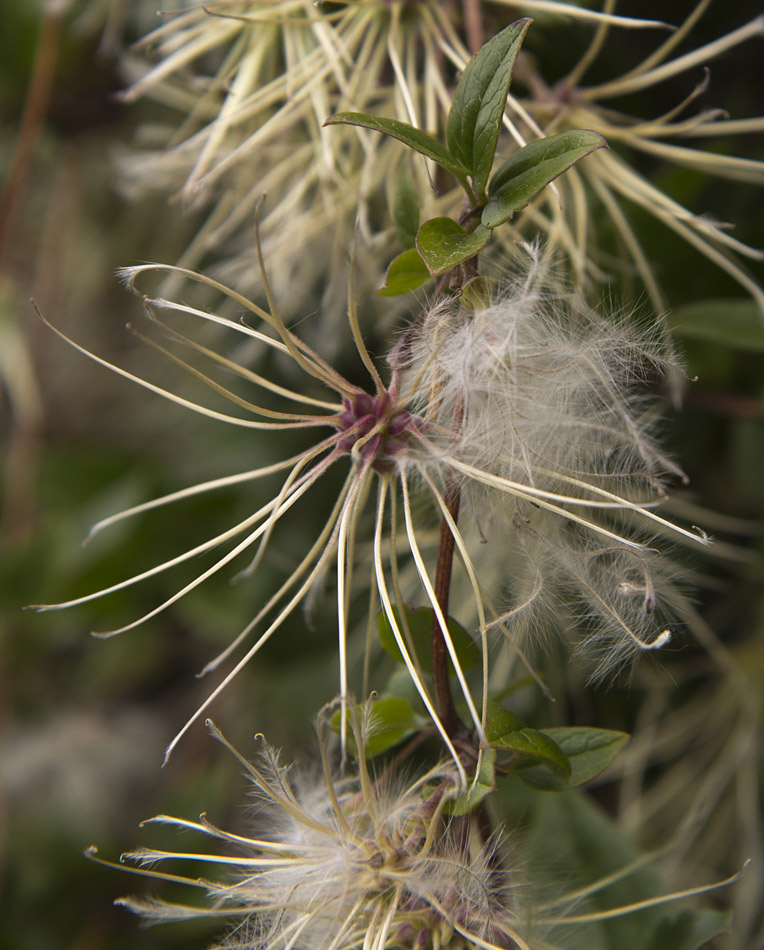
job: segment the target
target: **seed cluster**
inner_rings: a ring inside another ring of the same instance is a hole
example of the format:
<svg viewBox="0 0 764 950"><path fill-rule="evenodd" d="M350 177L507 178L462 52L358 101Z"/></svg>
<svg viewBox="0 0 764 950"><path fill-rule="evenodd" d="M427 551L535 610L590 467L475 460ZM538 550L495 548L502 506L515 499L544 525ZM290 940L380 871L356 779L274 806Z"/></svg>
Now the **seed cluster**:
<svg viewBox="0 0 764 950"><path fill-rule="evenodd" d="M375 397L361 390L352 396L343 398L344 411L338 416L337 428L346 434L337 445L340 450L352 455L360 465L369 464L376 472L388 472L393 470L396 456L409 447L411 430L420 430L421 419L404 409L389 390L382 390Z"/></svg>

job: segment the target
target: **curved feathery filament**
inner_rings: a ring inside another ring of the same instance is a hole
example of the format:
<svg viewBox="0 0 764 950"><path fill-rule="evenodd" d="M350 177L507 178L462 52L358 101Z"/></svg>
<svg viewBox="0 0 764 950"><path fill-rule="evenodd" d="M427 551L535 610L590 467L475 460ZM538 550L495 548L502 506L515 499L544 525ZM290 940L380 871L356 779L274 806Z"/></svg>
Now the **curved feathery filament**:
<svg viewBox="0 0 764 950"><path fill-rule="evenodd" d="M708 539L667 520L652 510L666 498L660 476L679 471L658 449L652 434L655 418L644 383L671 369L658 335L575 307L573 298L562 297L538 248L528 247L528 271L507 284L496 303L484 310L466 311L447 303L435 303L409 329L391 357L392 368L387 384L365 348L354 305L349 312L352 338L371 377L370 392L348 381L284 324L264 273L268 312L234 291L224 291L228 300L254 317L264 329L168 299L141 295L152 322L166 338L209 366L209 370L156 345L205 390L256 419L230 415L175 394L72 345L92 359L163 398L211 418L277 433L281 428L330 431L287 460L169 493L98 522L92 534L129 517L202 494L282 473L279 487L251 515L190 549L97 592L39 609L79 606L181 566L223 544L229 549L144 615L100 637L123 632L154 618L247 552L251 558L236 578L251 577L274 550L285 522L313 500L320 507L325 474L343 464L349 469L341 490L328 502L324 523L298 556L291 572L258 609L255 616L203 670L208 674L230 660L232 665L167 751L306 599L335 564L340 696L350 694L348 648L358 567L365 556L376 593L422 701L445 738L408 631L396 621L395 605L425 603L433 608L476 734L482 734L490 666L487 631L501 625L508 630L575 587L575 603L588 606L581 617L597 631L583 638L583 646L608 672L639 649L654 649L669 639L651 626L658 614L636 610L637 590L650 588L661 609L681 602L660 579L662 568L646 526L696 542ZM453 536L467 591L465 620L482 646L483 710L475 702L434 589L434 548L425 524L433 516L444 520ZM155 318L154 309L237 333L289 360L305 386L250 369ZM491 565L492 577L511 591L509 609L487 595L486 558L473 545L470 518L482 523L485 510L512 541L504 575ZM449 479L459 486L467 506L458 526L443 498ZM216 371L264 394L255 402L216 380ZM217 291L221 285L175 267L167 269ZM147 264L125 274L131 287L140 274L163 269ZM649 564L649 577L636 578L630 565ZM317 384L331 392L335 402L312 395ZM360 538L374 539L363 554Z"/></svg>
<svg viewBox="0 0 764 950"><path fill-rule="evenodd" d="M211 213L183 259L193 267L213 247L225 257L228 276L249 281L254 261L241 232L251 221L257 196L267 191L273 204L263 220L263 235L269 259L280 261L274 275L279 293L299 294L314 281L296 278L298 257L301 275L319 276L315 262L323 257L329 228L336 241L332 252L338 260L357 225L364 237L380 237L373 207L389 176L408 166L405 150L387 138L362 129L334 127L328 135L319 130L329 114L348 110L387 115L433 133L445 127L456 77L470 57L451 12L440 3L390 3L385 0L355 0L336 9L306 0L290 2L225 1L177 14L144 39L127 65L133 82L123 96L130 101L149 96L169 107L166 126L156 130L149 148L122 155L123 177L132 191L166 188L179 192L189 207L210 206ZM535 0L522 8L532 16L537 10L551 27L574 20L595 29L593 45L600 49L608 29L672 30L667 23L554 0ZM608 279L577 243L565 217L554 210L561 191L552 184L550 217L544 225L550 240L565 247L587 278ZM431 162L417 159L411 166L426 218L459 201L453 189L443 200L430 198ZM517 144L551 132L542 120L526 135L523 119L537 110L520 108L518 124L506 117ZM492 0L493 15L519 15L516 3ZM514 239L540 219L530 214L511 226ZM188 92L189 75L194 81L194 94Z"/></svg>
<svg viewBox="0 0 764 950"><path fill-rule="evenodd" d="M149 821L200 835L219 844L215 851L138 849L121 856L127 867L158 880L183 881L182 875L166 875L155 868L169 861L209 864L211 877L201 878L192 870L190 880L206 891L212 915L230 918L241 947L326 946L346 950L387 947L391 942L412 950L429 933L428 945L451 947L455 930L477 945L511 945L527 948L515 910L515 875L499 868L497 835L482 844L454 831L446 808L458 793L460 780L452 764L440 763L402 782L389 775L372 780L365 762L366 741L375 733L374 700L357 707L351 703L349 719L357 760L344 775L335 768L328 707L319 718L319 747L322 769L309 775L281 764L278 753L263 741L259 760L248 761L210 724L213 734L236 756L251 783L258 816L251 836L218 829L203 816L198 822L161 815ZM206 907L124 897L118 903L149 920L167 920L205 915Z"/></svg>

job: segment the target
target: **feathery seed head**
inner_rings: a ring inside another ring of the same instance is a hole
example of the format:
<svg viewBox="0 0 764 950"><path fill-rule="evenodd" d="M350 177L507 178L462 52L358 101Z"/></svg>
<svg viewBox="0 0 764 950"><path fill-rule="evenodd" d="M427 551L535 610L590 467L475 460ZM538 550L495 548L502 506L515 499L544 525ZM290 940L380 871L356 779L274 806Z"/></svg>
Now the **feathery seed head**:
<svg viewBox="0 0 764 950"><path fill-rule="evenodd" d="M363 391L343 398L343 410L338 419L336 428L345 435L337 444L338 451L350 453L359 465L370 463L376 472L391 472L395 464L395 457L411 447L410 433L420 428L422 421L400 406L393 395L397 387L383 389L374 397Z"/></svg>
<svg viewBox="0 0 764 950"><path fill-rule="evenodd" d="M453 765L441 764L405 783L387 773L374 780L365 763L365 737L373 726L372 702L351 718L358 757L354 774L338 774L326 745L326 715L318 720L322 770L315 776L281 765L278 753L265 742L258 762L248 762L211 726L213 733L238 757L251 781L259 830L250 836L230 834L210 824L203 815L199 823L161 816L153 821L199 832L226 846L235 845L235 854L172 853L143 849L125 855L123 859L144 869L175 858L228 866L231 877L219 880L188 878L188 884L203 886L212 904L209 913L231 918L236 926L225 946L266 950L287 947L347 949L396 945L408 948L459 948L470 945L514 945L516 915L513 876L500 866L497 838L482 842L467 818L448 818L447 805L460 787ZM146 918L155 921L204 916L206 908L164 904L160 901L129 898L117 902Z"/></svg>
<svg viewBox="0 0 764 950"><path fill-rule="evenodd" d="M657 312L668 309L654 261L629 216L629 207L639 207L728 274L753 297L764 313L764 291L742 261L762 261L764 253L730 234L732 225L686 207L643 174L634 158L642 155L728 181L764 182L764 163L759 158L740 157L701 147L705 140L760 134L764 127L764 116L732 120L722 108L693 108L709 87L709 63L748 42L760 42L764 36L764 16L760 16L714 40L677 55L708 7L708 0L699 0L676 30L667 36L659 32L654 49L642 60L607 81L587 86L582 81L592 65L608 46L610 23L604 23L569 74L550 85L529 64L524 76L530 95L510 104L518 138L556 134L570 128L586 128L603 134L610 147L597 153L577 168L575 176L564 176L557 183L562 210L553 207L551 196L546 207L532 210L529 216L545 231L549 239L570 261L578 282L602 281L601 267L611 271L614 261L597 234L603 217L609 219L623 250L620 268L627 281L637 272ZM684 99L657 117L634 116L609 104L617 97L621 100L680 76L696 84ZM585 197L582 182L588 185Z"/></svg>
<svg viewBox="0 0 764 950"><path fill-rule="evenodd" d="M651 509L666 499L663 476L682 474L655 442L654 431L658 416L647 386L675 367L657 329L641 327L625 316L604 318L561 290L537 246L524 246L530 263L526 274L514 279L492 305L471 311L447 301L430 309L408 340L403 389L424 415L426 439L461 479L462 488L482 524L486 505L499 525L510 608L490 623L515 632L537 628L544 613L559 619L566 610L581 630L578 651L597 662L594 678L603 678L639 652L664 646L671 638L665 623L681 610L682 598L676 589L680 572L668 558L650 549L656 539L635 522L650 520L668 527Z"/></svg>
<svg viewBox="0 0 764 950"><path fill-rule="evenodd" d="M742 872L714 884L603 908L596 895L640 869L642 861L633 862L579 888L557 887L548 899L532 895L514 857L507 858L508 835L497 830L486 840L474 813L453 818L447 808L459 791L459 777L451 763L440 763L412 778L388 769L375 778L365 758L365 742L374 729L373 699L349 715L358 757L351 771L339 772L327 743L328 709L319 716L318 731L321 769L311 772L281 764L279 753L264 741L257 761L248 761L209 723L212 734L230 750L245 770L255 805L249 831L235 834L211 823L203 813L197 821L160 815L142 824L169 826L182 833L193 832L216 845L210 852L195 850L172 851L143 848L122 855L119 866L100 858L95 847L86 852L92 860L155 880L188 885L207 899L191 904L166 902L155 898L125 897L115 902L151 923L206 918L227 921L232 929L214 946L221 950L383 950L387 947L423 950L561 950L578 937L573 929L582 924L584 940L596 922L703 893L736 881ZM210 868L210 876L200 877L195 869L201 864ZM179 862L191 865L188 875L177 870ZM168 861L174 863L172 872L160 870Z"/></svg>
<svg viewBox="0 0 764 950"><path fill-rule="evenodd" d="M645 331L627 318L605 318L553 285L553 278L537 246L524 245L530 263L526 274L512 281L498 301L482 310L466 310L446 301L431 308L410 341L410 359L404 383L414 404L422 400L424 417L460 459L537 487L560 488L562 479L581 492L593 485L659 490L659 475L679 470L657 449L651 434L656 421L645 384L673 368L657 328ZM461 421L453 425L455 412Z"/></svg>
<svg viewBox="0 0 764 950"><path fill-rule="evenodd" d="M251 561L238 576L250 576L263 561L287 512L316 498L326 508L326 521L315 538L308 539L295 567L236 638L203 671L215 670L241 649L242 654L170 746L259 651L335 564L341 696L349 694L347 646L354 575L359 575L364 528L372 535L370 573L402 658L461 775L466 777L396 616L395 605L422 603L433 609L478 736L484 728L435 591L433 554L414 499L420 490L453 533L468 597L462 614L482 643L485 682L488 670L488 628L502 625L509 629L568 590L572 573L589 604L598 585L567 567L593 539L599 547L614 546L622 563L648 564L644 539L635 537L634 524L651 522L665 531L698 540L694 532L668 523L651 509L663 499L662 473L676 470L652 440L655 415L643 383L670 365L655 334L636 334L627 320L606 320L562 297L537 246L529 248L530 266L493 305L472 311L438 302L411 325L395 348L389 382L385 382L364 345L354 304L348 310L352 340L371 380L367 391L348 381L283 322L262 269L269 311L214 280L182 268L145 265L125 272L131 286L141 274L157 271L207 286L258 322L252 325L161 297L143 297L147 315L174 346L152 343L216 396L225 398L235 409L226 413L139 378L75 346L88 356L152 392L205 417L251 432L324 431L298 454L266 466L217 478L129 509L98 524L95 531L130 516L214 490L247 484L281 473L282 486L243 520L184 552L95 593L43 609L80 605L216 551L213 562L138 620L101 635L122 633L156 616L239 557L255 550ZM643 586L657 592L660 559L651 558L649 571L612 569L595 573L612 581L617 593L596 596L611 668L616 656L659 645L666 637L645 635L645 619L654 620L652 609L641 614L639 631L623 615L637 600L629 591ZM213 325L293 363L294 389L182 334L159 319L158 312ZM464 516L457 525L447 502L449 487L457 484L480 522L487 508L506 527L500 538L502 556L487 558ZM339 495L319 499L314 489L328 471L350 461ZM510 575L510 609L503 614L498 606L497 563ZM177 346L192 354L192 363L176 353ZM604 559L587 555L590 566Z"/></svg>
<svg viewBox="0 0 764 950"><path fill-rule="evenodd" d="M340 4L315 3L311 0L217 0L180 11L143 39L125 65L132 83L123 96L130 101L149 96L177 114L166 126L142 129L143 150L123 156L123 178L134 191L159 188L177 191L188 206L209 206L210 215L183 258L193 266L211 252L224 259L225 277L244 286L254 272L249 224L259 195L267 190L273 204L263 223L263 236L278 290L294 295L314 290L321 280L328 228L334 238L332 252L338 263L357 222L362 234L376 245L375 278L392 249L378 211L380 199L400 172L413 172L423 220L460 201L456 191L435 199L426 161L409 162L406 150L385 136L369 136L366 131L336 126L327 135L320 128L330 114L350 110L383 115L432 133L445 128L456 76L486 39L469 21L539 14L599 27L597 37L607 28L663 30L663 22L593 10L562 0L482 0L460 25L459 13L438 0L393 3L388 0L353 0ZM574 261L575 274L604 277L579 245L580 225L560 214L554 194L542 197L543 209L524 215L511 225L512 238L541 229ZM542 134L534 103L519 104L511 97L501 154ZM581 214L579 195L567 204Z"/></svg>

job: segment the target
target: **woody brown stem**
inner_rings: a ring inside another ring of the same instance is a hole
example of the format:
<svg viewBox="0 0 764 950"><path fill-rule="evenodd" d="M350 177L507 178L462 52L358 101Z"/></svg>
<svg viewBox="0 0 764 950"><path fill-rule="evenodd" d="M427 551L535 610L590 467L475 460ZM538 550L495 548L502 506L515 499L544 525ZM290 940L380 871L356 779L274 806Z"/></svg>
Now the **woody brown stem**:
<svg viewBox="0 0 764 950"><path fill-rule="evenodd" d="M40 31L35 50L32 72L26 95L20 126L0 199L0 264L7 266L7 256L12 244L13 234L21 213L36 150L42 131L54 85L62 27L63 9L50 5L43 14Z"/></svg>
<svg viewBox="0 0 764 950"><path fill-rule="evenodd" d="M432 667L436 709L442 724L448 736L452 738L462 724L455 709L449 683L448 660L448 651L438 619L434 616L432 636ZM441 524L441 528L434 586L437 603L444 617L448 617L448 610L455 541L449 524L444 515ZM445 493L445 503L448 511L455 524L458 517L460 502L460 490L454 479L449 478Z"/></svg>
<svg viewBox="0 0 764 950"><path fill-rule="evenodd" d="M483 44L483 30L482 15L479 0L463 0L463 8L464 26L468 48L473 56L479 51Z"/></svg>

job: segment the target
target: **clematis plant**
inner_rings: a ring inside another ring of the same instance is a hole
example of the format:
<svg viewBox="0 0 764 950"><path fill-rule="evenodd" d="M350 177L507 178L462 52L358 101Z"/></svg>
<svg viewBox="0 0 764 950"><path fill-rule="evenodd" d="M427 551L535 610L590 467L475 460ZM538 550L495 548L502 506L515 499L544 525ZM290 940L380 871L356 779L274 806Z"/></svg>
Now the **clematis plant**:
<svg viewBox="0 0 764 950"><path fill-rule="evenodd" d="M39 610L79 607L180 567L187 581L138 618L98 636L113 637L155 620L207 580L237 564L241 582L267 566L292 514L322 512L318 529L292 542L292 566L203 672L221 676L167 748L166 757L232 681L321 589L330 587L336 607L316 632L336 645L339 697L319 714L319 780L297 766L290 770L267 743L258 764L234 753L251 780L262 826L247 835L227 831L210 821L161 816L154 821L200 834L242 854L141 849L124 856L139 874L202 888L211 907L129 897L121 903L150 921L216 915L235 921L223 947L350 950L562 949L590 939L589 927L729 883L667 890L652 879L644 897L591 910L587 902L649 861L640 857L544 899L522 855L522 835L503 831L492 802L574 790L600 777L621 752L629 736L604 724L544 726L536 706L515 701L522 675L543 704L552 699L544 668L550 628L582 662L592 682L612 681L642 655L663 649L693 613L680 550L708 546L706 532L660 511L683 471L660 444L661 392L683 375L659 315L598 303L563 270L556 239L515 240L537 205L589 175L609 211L619 159L610 159L604 132L611 128L634 148L652 141L591 104L562 109L543 127L509 90L531 20L522 18L500 30L474 53L449 92L435 70L443 117L436 134L420 129L413 104L407 118L343 109L321 119L327 143L346 125L384 139L390 154L408 148L433 177L455 181L459 199L434 217L411 182L399 184L398 223L406 222L404 248L388 264L381 297L427 291L381 357L368 343L351 262L346 328L323 348L296 330L271 279L258 216L254 244L260 283L253 294L184 265L142 264L121 269L122 280L140 299L150 332L136 334L187 374L198 390L188 396L96 355L57 329L53 331L85 356L166 401L275 446L290 440L280 460L224 474L131 507L97 523L92 533L198 496L279 477L279 485L244 517L168 558L93 592ZM294 109L300 123L328 103L324 81L354 50L364 50L362 30L377 31L380 4L331 4L329 10L265 3L214 4L215 31L204 33L208 9L188 11L155 35L167 58L133 87L132 96L157 87L224 40L237 43L215 92L198 105L209 121L186 144L194 163L185 187L189 195L213 184L268 137L264 130ZM404 90L397 37L426 22L426 41L454 54L450 27L428 3L391 5L387 56ZM294 99L282 102L284 78L266 58L275 35L290 37L289 58L305 52L286 72L305 81ZM169 859L231 867L232 878L203 880L153 869ZM670 40L634 77L598 89L600 98L653 80L672 48ZM497 160L508 109L522 116L534 137ZM727 917L691 911L683 950L699 950L693 936L720 933ZM657 915L645 925L644 946L653 950L675 923ZM231 151L229 136L255 115L260 129ZM662 216L698 245L699 225L680 225L676 208ZM713 259L732 244L715 233L700 249ZM265 356L255 367L236 355L241 340ZM593 48L619 19L607 3ZM187 302L191 285L217 299L206 308ZM590 51L570 76L569 98L592 56ZM564 4L536 2L533 9L579 10ZM215 331L214 343L200 342L199 325ZM628 228L626 244L641 254Z"/></svg>

